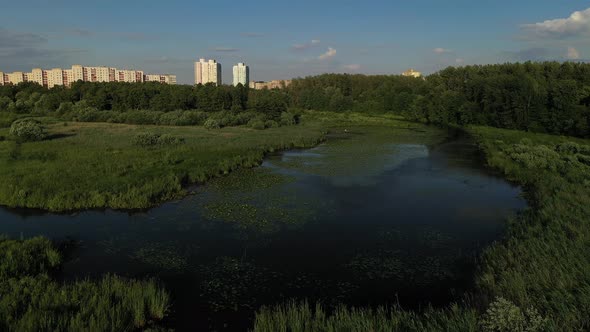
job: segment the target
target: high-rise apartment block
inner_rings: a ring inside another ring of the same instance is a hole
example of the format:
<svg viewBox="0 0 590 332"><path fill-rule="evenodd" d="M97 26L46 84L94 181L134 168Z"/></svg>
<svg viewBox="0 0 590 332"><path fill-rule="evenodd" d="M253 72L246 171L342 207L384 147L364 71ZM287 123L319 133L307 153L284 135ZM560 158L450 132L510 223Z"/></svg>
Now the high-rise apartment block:
<svg viewBox="0 0 590 332"><path fill-rule="evenodd" d="M249 67L243 63L239 63L233 67L233 85L236 86L240 84L247 87L249 83Z"/></svg>
<svg viewBox="0 0 590 332"><path fill-rule="evenodd" d="M420 78L422 75L422 73L413 69L410 69L402 73L402 76L409 77Z"/></svg>
<svg viewBox="0 0 590 332"><path fill-rule="evenodd" d="M156 82L175 85L177 83L176 80L176 76L174 75L165 75L151 74L147 74L149 75L144 75L144 81L147 82Z"/></svg>
<svg viewBox="0 0 590 332"><path fill-rule="evenodd" d="M152 81L168 84L176 84L176 75L146 75L143 71L129 70L119 70L115 68L107 67L86 67L79 65L75 65L70 69L65 69L57 68L46 70L35 68L29 73L18 72L10 73L4 73L0 72L0 85L12 84L15 85L24 82L34 82L51 89L55 86L64 86L69 87L72 83L77 81L92 82L121 82L136 83Z"/></svg>
<svg viewBox="0 0 590 332"><path fill-rule="evenodd" d="M195 84L202 84L213 83L219 86L222 82L221 78L222 74L221 64L220 64L215 60L209 60L201 59L195 63L194 69L195 75Z"/></svg>
<svg viewBox="0 0 590 332"><path fill-rule="evenodd" d="M249 83L249 87L252 89L258 90L269 89L282 89L287 87L291 85L292 81L290 80L273 80L268 82L260 81L253 81Z"/></svg>

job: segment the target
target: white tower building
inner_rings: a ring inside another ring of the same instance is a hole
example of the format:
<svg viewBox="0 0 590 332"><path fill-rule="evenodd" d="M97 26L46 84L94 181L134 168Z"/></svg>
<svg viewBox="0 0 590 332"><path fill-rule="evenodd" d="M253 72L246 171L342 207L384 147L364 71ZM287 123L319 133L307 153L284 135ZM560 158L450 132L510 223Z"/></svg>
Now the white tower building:
<svg viewBox="0 0 590 332"><path fill-rule="evenodd" d="M195 84L202 84L213 83L219 86L222 83L221 78L222 74L221 65L212 59L207 61L205 59L201 59L197 62L195 62Z"/></svg>
<svg viewBox="0 0 590 332"><path fill-rule="evenodd" d="M233 67L233 85L236 86L241 83L243 86L247 87L249 84L249 67L243 63L239 63Z"/></svg>

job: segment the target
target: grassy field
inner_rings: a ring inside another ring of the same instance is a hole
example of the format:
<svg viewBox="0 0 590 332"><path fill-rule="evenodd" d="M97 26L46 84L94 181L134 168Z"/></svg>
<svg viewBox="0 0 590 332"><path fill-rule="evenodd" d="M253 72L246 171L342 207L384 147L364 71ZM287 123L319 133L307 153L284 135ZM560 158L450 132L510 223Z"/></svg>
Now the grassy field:
<svg viewBox="0 0 590 332"><path fill-rule="evenodd" d="M39 208L54 211L95 208L137 209L150 207L163 201L181 197L187 184L203 182L210 178L224 174L239 167L253 167L260 163L265 153L287 148L315 146L323 139L324 133L319 125L302 125L263 130L255 130L239 127L230 127L219 130L207 130L201 127L179 127L145 126L98 123L55 122L48 124L49 139L40 142L20 143L10 140L0 141L0 204L12 207ZM165 134L185 141L179 144L159 145L144 147L133 143L139 133ZM2 129L0 135L8 136L8 129Z"/></svg>

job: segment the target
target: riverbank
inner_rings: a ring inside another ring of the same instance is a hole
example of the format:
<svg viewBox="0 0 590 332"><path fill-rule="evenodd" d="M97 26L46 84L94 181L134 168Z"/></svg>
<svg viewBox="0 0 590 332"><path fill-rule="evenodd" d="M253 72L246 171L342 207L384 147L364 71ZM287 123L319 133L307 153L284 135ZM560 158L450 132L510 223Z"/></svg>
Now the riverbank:
<svg viewBox="0 0 590 332"><path fill-rule="evenodd" d="M590 140L484 127L471 127L467 130L479 143L489 166L501 171L506 178L523 186L530 208L508 222L508 228L504 238L485 250L478 262L475 280L476 288L464 296L464 300L445 309L428 309L418 312L405 310L401 307L370 309L341 307L332 312L321 307L296 302L263 308L257 314L253 330L257 332L284 330L329 331L347 330L402 331L581 331L590 328L590 269L590 259L586 251L590 243L590 226L587 222L590 215Z"/></svg>
<svg viewBox="0 0 590 332"><path fill-rule="evenodd" d="M255 130L244 127L229 127L210 131L202 127L148 126L100 123L64 122L51 118L41 118L48 128L49 139L38 142L19 143L6 139L0 142L0 204L12 208L32 208L56 212L90 209L114 209L129 210L151 208L163 202L180 198L187 194L186 188L192 184L203 183L212 178L221 176L239 168L250 168L259 165L266 154L287 149L312 147L323 141L330 128L352 125L388 125L395 129L411 129L423 126L406 122L396 117L387 116L371 117L353 113L341 114L320 112L316 114L306 113L299 125L261 130ZM174 144L156 144L147 146L136 143L139 136L146 135L165 135L173 140ZM8 129L0 129L0 136L8 137Z"/></svg>

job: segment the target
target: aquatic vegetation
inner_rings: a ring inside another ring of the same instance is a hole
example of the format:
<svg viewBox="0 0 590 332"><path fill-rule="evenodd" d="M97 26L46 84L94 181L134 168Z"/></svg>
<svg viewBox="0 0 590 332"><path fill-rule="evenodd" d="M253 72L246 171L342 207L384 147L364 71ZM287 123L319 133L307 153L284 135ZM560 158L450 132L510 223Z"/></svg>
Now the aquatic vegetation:
<svg viewBox="0 0 590 332"><path fill-rule="evenodd" d="M108 275L97 281L86 280L63 284L54 281L50 276L61 264L61 255L46 238L34 238L29 240L20 241L0 239L0 331L44 331L48 330L71 331L119 331L148 328L157 325L168 313L170 306L170 295L153 280L141 281L124 279L113 275Z"/></svg>
<svg viewBox="0 0 590 332"><path fill-rule="evenodd" d="M293 191L288 190L284 187L294 181L294 177L276 173L268 168L258 168L256 169L242 169L226 177L215 179L198 189L198 194L203 196L200 202L203 208L202 215L211 220L216 220L231 223L245 230L252 230L259 234L276 232L285 226L295 226L304 224L313 214L313 208L308 204L303 204L307 201L299 196Z"/></svg>
<svg viewBox="0 0 590 332"><path fill-rule="evenodd" d="M256 305L259 305L259 299L264 298L268 298L270 290L269 281L276 279L277 275L275 272L269 271L255 265L245 260L229 257L220 257L212 264L206 265L201 267L201 295L205 300L209 307L214 311L236 311L246 309L254 310Z"/></svg>
<svg viewBox="0 0 590 332"><path fill-rule="evenodd" d="M360 276L363 281L367 280L384 279L391 281L397 280L398 281L403 280L409 276L403 262L397 256L401 256L400 252L396 253L391 253L385 256L375 256L357 255L345 266Z"/></svg>
<svg viewBox="0 0 590 332"><path fill-rule="evenodd" d="M179 252L180 249L171 244L153 243L147 243L133 253L132 257L144 263L156 268L165 270L182 271L187 270L189 266L188 261L186 256Z"/></svg>
<svg viewBox="0 0 590 332"><path fill-rule="evenodd" d="M330 127L327 139L331 142L300 154L294 153L285 155L279 160L273 160L273 164L279 167L286 168L296 172L327 177L335 184L343 186L354 184L370 185L375 183L375 177L381 174L385 171L393 169L409 159L428 156L427 145L440 143L447 134L432 128L427 133L417 138L413 131L409 130L403 122L390 120L380 124L362 125L357 122L348 123L343 120L336 119ZM412 145L403 145L411 141ZM319 158L312 154L320 154Z"/></svg>
<svg viewBox="0 0 590 332"><path fill-rule="evenodd" d="M410 311L405 311L397 307L390 308L382 307L375 309L358 309L341 306L331 312L319 304L312 306L306 302L297 302L293 301L283 305L271 307L263 307L258 311L252 332L284 332L307 331L311 332L344 331L406 332L413 331L417 332L442 331L472 332L478 330L478 316L476 311L472 309L465 309L458 305L451 305L447 310L437 310L429 308L422 313L417 313Z"/></svg>

